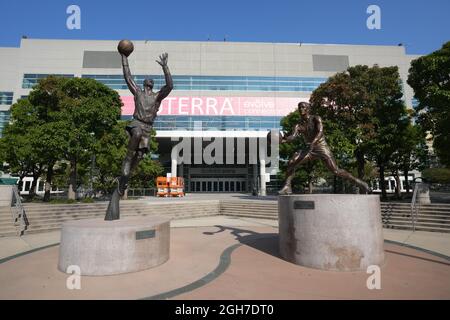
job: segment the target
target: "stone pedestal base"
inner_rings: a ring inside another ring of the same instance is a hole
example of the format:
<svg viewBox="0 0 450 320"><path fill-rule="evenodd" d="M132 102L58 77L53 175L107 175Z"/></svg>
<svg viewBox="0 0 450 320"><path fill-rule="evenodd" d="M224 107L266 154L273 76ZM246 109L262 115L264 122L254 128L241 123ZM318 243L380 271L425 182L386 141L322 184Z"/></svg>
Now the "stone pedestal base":
<svg viewBox="0 0 450 320"><path fill-rule="evenodd" d="M373 265L383 266L384 260L383 239L379 195L316 194L314 195L288 195L279 197L279 245L281 256L285 259L296 264L317 269L339 271L366 271L368 266Z"/></svg>
<svg viewBox="0 0 450 320"><path fill-rule="evenodd" d="M418 192L417 195L417 203L422 204L431 204L430 196L430 192L429 185L426 183L421 183L419 186Z"/></svg>
<svg viewBox="0 0 450 320"><path fill-rule="evenodd" d="M105 221L101 219L90 219L66 222L62 225L58 269L67 273L67 268L72 265L79 266L82 275L109 275L134 272L154 267L163 263L169 259L170 236L170 220L162 217L134 217L111 221Z"/></svg>
<svg viewBox="0 0 450 320"><path fill-rule="evenodd" d="M12 203L13 195L13 186L11 185L0 185L0 207L11 207Z"/></svg>

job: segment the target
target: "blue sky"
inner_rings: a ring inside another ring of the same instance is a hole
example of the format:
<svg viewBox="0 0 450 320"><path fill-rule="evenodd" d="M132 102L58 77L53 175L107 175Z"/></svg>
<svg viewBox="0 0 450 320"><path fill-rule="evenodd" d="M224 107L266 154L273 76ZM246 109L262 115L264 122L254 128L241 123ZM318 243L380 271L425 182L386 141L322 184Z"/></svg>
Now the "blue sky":
<svg viewBox="0 0 450 320"><path fill-rule="evenodd" d="M409 54L426 54L440 48L444 42L450 41L450 0L290 0L267 1L263 0L195 0L173 1L167 0L153 1L129 0L123 1L89 0L30 0L26 1L0 0L0 46L19 46L21 36L26 35L30 38L75 39L102 39L109 40L127 38L134 40L170 40L203 41L209 39L213 41L223 41L226 36L227 41L333 43L395 45L403 42ZM66 25L67 14L65 9L72 4L77 4L81 9L81 30L67 30ZM381 9L381 30L369 30L366 26L367 15L366 10L370 4L377 4Z"/></svg>

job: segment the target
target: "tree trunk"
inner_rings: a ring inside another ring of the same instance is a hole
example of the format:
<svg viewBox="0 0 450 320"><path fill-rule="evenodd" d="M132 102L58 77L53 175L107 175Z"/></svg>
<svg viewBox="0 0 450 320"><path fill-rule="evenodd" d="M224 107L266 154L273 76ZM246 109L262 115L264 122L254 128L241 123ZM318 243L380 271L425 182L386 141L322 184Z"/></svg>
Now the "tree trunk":
<svg viewBox="0 0 450 320"><path fill-rule="evenodd" d="M409 197L410 194L410 187L408 177L408 173L409 173L408 169L404 169L403 174L404 174L405 182L405 186L406 192Z"/></svg>
<svg viewBox="0 0 450 320"><path fill-rule="evenodd" d="M379 175L381 190L381 197L383 200L387 200L386 186L385 177L385 169L383 165L379 165Z"/></svg>
<svg viewBox="0 0 450 320"><path fill-rule="evenodd" d="M51 191L51 185L53 173L53 163L52 163L48 165L48 168L46 176L45 187L45 192L43 200L44 202L48 202L50 201Z"/></svg>
<svg viewBox="0 0 450 320"><path fill-rule="evenodd" d="M68 192L68 199L71 200L75 200L76 198L76 190L77 170L77 162L78 161L74 160L72 162L71 160L70 171L69 183Z"/></svg>
<svg viewBox="0 0 450 320"><path fill-rule="evenodd" d="M333 176L333 193L336 194L337 192L337 178L334 174Z"/></svg>
<svg viewBox="0 0 450 320"><path fill-rule="evenodd" d="M19 195L22 190L23 188L23 180L26 176L27 175L23 174L19 176L18 187Z"/></svg>
<svg viewBox="0 0 450 320"><path fill-rule="evenodd" d="M39 178L40 174L34 173L33 174L33 178L29 192L29 196L28 197L30 201L33 200L36 194L36 190L37 182Z"/></svg>
<svg viewBox="0 0 450 320"><path fill-rule="evenodd" d="M364 180L365 168L365 163L364 154L361 152L357 150L355 153L357 164L358 178L362 180L363 178Z"/></svg>
<svg viewBox="0 0 450 320"><path fill-rule="evenodd" d="M398 170L395 170L395 172L393 172L393 175L396 182L396 186L395 190L397 199L402 199L401 188L401 183Z"/></svg>
<svg viewBox="0 0 450 320"><path fill-rule="evenodd" d="M308 193L311 194L313 193L313 186L312 179L307 179L309 180L308 183Z"/></svg>

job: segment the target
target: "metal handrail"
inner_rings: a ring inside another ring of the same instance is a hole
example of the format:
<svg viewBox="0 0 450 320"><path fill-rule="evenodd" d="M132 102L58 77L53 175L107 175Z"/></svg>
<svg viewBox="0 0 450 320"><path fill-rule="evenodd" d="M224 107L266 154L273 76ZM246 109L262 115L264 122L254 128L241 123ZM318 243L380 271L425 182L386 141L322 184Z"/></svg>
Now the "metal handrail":
<svg viewBox="0 0 450 320"><path fill-rule="evenodd" d="M414 187L414 189L411 204L411 218L412 222L413 232L415 231L415 223L417 219L418 211L417 199L417 195L419 191L420 185L420 183L416 183Z"/></svg>
<svg viewBox="0 0 450 320"><path fill-rule="evenodd" d="M14 224L16 227L18 236L22 236L27 228L29 224L23 205L20 196L17 186L16 185L12 187L13 192L12 203L11 208L13 209L11 210L13 218Z"/></svg>

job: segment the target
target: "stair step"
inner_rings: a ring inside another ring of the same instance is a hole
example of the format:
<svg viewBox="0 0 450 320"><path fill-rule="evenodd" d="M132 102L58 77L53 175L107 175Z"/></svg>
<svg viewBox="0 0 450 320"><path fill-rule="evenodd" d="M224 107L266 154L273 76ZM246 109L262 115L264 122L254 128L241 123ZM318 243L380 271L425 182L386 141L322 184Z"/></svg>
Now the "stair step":
<svg viewBox="0 0 450 320"><path fill-rule="evenodd" d="M258 213L277 214L278 214L278 210L261 210L249 208L247 209L232 209L234 210L226 209L222 209L219 211L223 214L227 214L229 212L243 212Z"/></svg>
<svg viewBox="0 0 450 320"><path fill-rule="evenodd" d="M28 217L28 221L31 225L37 222L53 220L59 221L64 220L70 220L92 218L101 217L105 217L105 212L101 211L103 212L98 213L84 214L71 215L59 216L50 216L32 217ZM125 216L132 215L134 216L139 215L174 215L197 214L218 214L217 210L197 210L195 211L171 211L170 213L166 212L151 212L153 211L139 212L132 211L128 212L121 212L121 216Z"/></svg>
<svg viewBox="0 0 450 320"><path fill-rule="evenodd" d="M418 231L436 232L445 233L450 233L450 229L445 229L437 227L430 228L428 227L416 226L415 230ZM383 225L383 228L390 229L409 230L413 230L412 226L397 225L391 224L389 225Z"/></svg>
<svg viewBox="0 0 450 320"><path fill-rule="evenodd" d="M450 225L441 224L437 223L427 222L418 222L414 225L418 226L427 227L436 227L444 229L449 229L450 231ZM412 227L412 222L410 221L403 221L396 220L387 222L382 221L383 224L403 225L407 225Z"/></svg>
<svg viewBox="0 0 450 320"><path fill-rule="evenodd" d="M70 217L58 219L51 219L29 220L30 226L40 225L50 223L60 223L68 221L87 219L104 218L104 213L101 214L78 217ZM164 214L162 216L178 217L182 216L205 215L212 215L216 213L212 212L197 212L193 213L179 212L180 213L168 214ZM162 214L160 213L132 214L134 213L126 214L121 213L121 217L138 216L157 216L155 215L161 216Z"/></svg>
<svg viewBox="0 0 450 320"><path fill-rule="evenodd" d="M415 216L425 218L434 218L439 219L450 220L450 217L446 215L442 215L424 214L418 214L416 215L412 215ZM383 217L385 216L404 217L411 217L411 214L397 213L381 213L382 218Z"/></svg>
<svg viewBox="0 0 450 320"><path fill-rule="evenodd" d="M381 210L384 211L391 211L406 212L411 211L411 208L397 208L381 207ZM423 212L435 212L450 213L450 210L444 209L426 209L420 208L416 211Z"/></svg>
<svg viewBox="0 0 450 320"><path fill-rule="evenodd" d="M192 206L149 206L133 207L129 207L121 208L120 211L133 211L154 210L152 211L162 210L166 211L173 210L200 209L209 208L217 208L210 205L194 205ZM55 210L45 210L35 211L27 210L25 211L28 216L31 215L54 214L63 214L66 212L84 212L82 213L90 212L106 212L107 206L102 208L92 208L80 210L79 208L67 208Z"/></svg>
<svg viewBox="0 0 450 320"><path fill-rule="evenodd" d="M450 205L449 207L437 206L418 205L415 207L417 207L423 210L430 210L434 211L435 210L450 211ZM392 205L381 205L381 208L386 208L405 209L410 209L411 207L411 205L409 204L404 206Z"/></svg>
<svg viewBox="0 0 450 320"><path fill-rule="evenodd" d="M0 232L0 238L5 237L12 237L17 236L17 232L15 231L13 232Z"/></svg>
<svg viewBox="0 0 450 320"><path fill-rule="evenodd" d="M266 215L268 216L263 215L259 215L245 214L236 214L232 213L230 214L226 214L226 216L237 217L255 218L261 218L273 220L278 220L278 214L277 216L271 215Z"/></svg>
<svg viewBox="0 0 450 320"><path fill-rule="evenodd" d="M59 222L42 224L29 225L25 233L28 234L32 233L47 232L54 230L60 230L61 226L64 221L63 222ZM183 215L179 214L181 215L171 216L167 215L168 218L176 219L176 220L180 219L191 218L206 216L212 216L214 215L200 214L192 214L186 213ZM134 216L132 215L125 215L128 216ZM67 220L70 221L74 221L72 220ZM145 215L141 215L139 216L143 216Z"/></svg>

